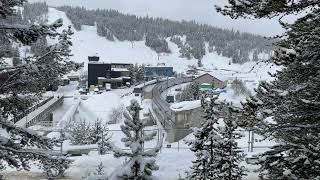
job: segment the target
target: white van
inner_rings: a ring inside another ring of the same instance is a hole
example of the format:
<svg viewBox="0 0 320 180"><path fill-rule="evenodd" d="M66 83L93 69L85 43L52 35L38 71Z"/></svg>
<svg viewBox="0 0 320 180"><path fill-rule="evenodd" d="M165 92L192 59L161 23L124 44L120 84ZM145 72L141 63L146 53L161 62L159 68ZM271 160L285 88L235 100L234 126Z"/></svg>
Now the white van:
<svg viewBox="0 0 320 180"><path fill-rule="evenodd" d="M106 83L105 86L106 91L110 91L111 89L111 84L110 83Z"/></svg>

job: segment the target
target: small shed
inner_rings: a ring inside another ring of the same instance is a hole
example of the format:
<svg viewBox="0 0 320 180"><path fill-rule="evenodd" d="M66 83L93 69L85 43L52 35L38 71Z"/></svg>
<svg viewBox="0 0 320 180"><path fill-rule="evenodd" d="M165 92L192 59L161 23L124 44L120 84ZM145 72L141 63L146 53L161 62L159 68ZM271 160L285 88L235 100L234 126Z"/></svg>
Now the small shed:
<svg viewBox="0 0 320 180"><path fill-rule="evenodd" d="M215 77L208 73L206 73L204 74L199 76L194 79L193 78L193 83L196 83L200 85L205 84L210 84L214 87L212 88L224 88L226 85L226 83L219 79Z"/></svg>

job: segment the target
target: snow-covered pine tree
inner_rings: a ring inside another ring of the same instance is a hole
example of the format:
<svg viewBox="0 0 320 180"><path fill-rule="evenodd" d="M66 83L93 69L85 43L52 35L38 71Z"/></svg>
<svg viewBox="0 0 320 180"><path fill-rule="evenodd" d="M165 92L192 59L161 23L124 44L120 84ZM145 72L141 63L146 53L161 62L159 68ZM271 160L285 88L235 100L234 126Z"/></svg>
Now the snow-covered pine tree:
<svg viewBox="0 0 320 180"><path fill-rule="evenodd" d="M188 85L184 88L183 88L181 92L176 95L176 99L181 102L182 101L188 101L199 100L201 95L200 88L198 83L192 83Z"/></svg>
<svg viewBox="0 0 320 180"><path fill-rule="evenodd" d="M216 102L217 97L213 97L208 103L204 99L202 102L202 106L204 109L205 114L204 117L205 121L201 128L194 131L195 140L188 142L191 147L190 149L195 153L196 159L193 163L192 169L188 176L188 179L193 179L202 180L211 179L216 176L213 174L214 170L211 165L215 163L215 148L217 148L215 142L219 137L214 137L218 135L216 126L217 126L220 111L216 109L218 105Z"/></svg>
<svg viewBox="0 0 320 180"><path fill-rule="evenodd" d="M137 72L136 76L137 74L136 78L137 82L144 82L145 75L145 71L144 70L145 66L146 65L142 64L138 66Z"/></svg>
<svg viewBox="0 0 320 180"><path fill-rule="evenodd" d="M97 119L93 125L91 125L90 136L92 144L95 144L101 141L104 131L108 130L107 129L106 126L102 125L102 124L101 120Z"/></svg>
<svg viewBox="0 0 320 180"><path fill-rule="evenodd" d="M83 145L98 144L100 153L101 152L105 152L108 148L106 147L108 142L111 137L108 130L107 126L102 124L101 120L97 119L93 124L88 123L84 120L80 120L76 122L71 123L67 128L68 131L70 136L71 142L74 145Z"/></svg>
<svg viewBox="0 0 320 180"><path fill-rule="evenodd" d="M201 129L195 132L195 141L190 142L191 149L195 154L197 159L193 163L192 170L188 178L191 179L198 179L200 180L213 179L240 180L245 174L245 168L238 164L243 161L244 155L238 146L236 140L242 137L237 131L238 125L238 116L239 110L223 102L217 102L218 96L212 98L209 102L203 101L202 107L204 108L205 116L204 114L205 121Z"/></svg>
<svg viewBox="0 0 320 180"><path fill-rule="evenodd" d="M96 136L96 135L90 133L90 128L91 128L89 123L88 123L84 120L80 120L80 121L72 123L68 128L71 139L71 143L74 145L84 145L91 144L92 139L97 137ZM90 136L93 135L93 137Z"/></svg>
<svg viewBox="0 0 320 180"><path fill-rule="evenodd" d="M261 1L247 0L229 0L230 5L224 9L220 9L223 13L233 17L248 16L253 16L257 18L268 17L300 13L302 17L298 19L292 24L288 24L281 22L286 31L282 38L277 44L278 47L273 58L275 64L284 66L283 70L274 75L275 80L269 83L265 82L260 84L257 90L257 95L249 100L245 107L249 112L244 113L246 117L251 120L255 120L252 126L257 128L259 133L268 137L274 138L279 144L264 153L260 159L261 161L260 175L262 179L319 179L320 175L320 136L320 123L319 119L320 101L319 89L320 85L319 77L320 67L320 9L319 7L320 1L316 0L294 1L281 1L265 0Z"/></svg>
<svg viewBox="0 0 320 180"><path fill-rule="evenodd" d="M137 82L137 78L136 80L137 74L136 76L137 72L137 64L130 66L128 70L129 70L129 75L131 79L131 82L134 86Z"/></svg>
<svg viewBox="0 0 320 180"><path fill-rule="evenodd" d="M125 136L121 141L124 142L126 147L130 147L130 152L122 150L111 144L109 144L113 152L115 157L125 157L129 158L125 163L123 167L113 172L110 178L112 180L122 179L125 180L149 180L154 178L151 171L158 170L158 166L156 164L154 158L160 150L162 146L162 141L159 141L155 148L148 150L144 150L144 142L152 140L156 136L156 132L151 133L147 133L143 130L145 126L141 120L139 115L141 108L139 104L136 100L132 100L131 104L128 108L128 113L126 110L124 114L125 118L124 125L121 125L121 129Z"/></svg>
<svg viewBox="0 0 320 180"><path fill-rule="evenodd" d="M235 180L241 180L245 173L245 167L239 164L244 160L244 154L242 150L238 147L238 143L235 141L242 137L241 133L238 132L239 128L238 123L239 113L240 111L229 104L222 103L222 111L221 116L223 120L223 125L219 125L217 129L217 135L215 135L213 140L215 148L214 154L215 158L213 163L210 167L213 169L214 179Z"/></svg>
<svg viewBox="0 0 320 180"><path fill-rule="evenodd" d="M43 153L58 145L56 141L40 136L33 132L25 128L17 127L8 119L10 114L16 116L32 105L33 98L28 98L39 95L46 86L43 82L46 82L47 71L53 69L60 73L53 74L56 76L65 71L61 71L62 64L66 58L66 51L69 46L63 46L61 42L66 42L66 40L60 40L58 44L50 46L45 54L24 58L24 63L17 66L0 68L0 92L1 96L0 101L0 163L1 170L5 168L4 163L16 169L24 169L28 170L31 161L39 161L44 169L51 170L47 168L63 165L66 169L70 162L69 160L63 157L54 157L48 153ZM49 25L30 25L14 24L6 22L0 24L0 34L9 38L10 40L27 45L37 41L38 38L49 36L53 38L58 37L64 37L55 30L62 26L62 21L59 20ZM15 7L23 5L24 0L3 0L0 4L0 14L2 19L16 15ZM45 151L31 150L25 149L28 147L36 148ZM54 62L57 66L46 66ZM68 67L64 64L64 70Z"/></svg>
<svg viewBox="0 0 320 180"><path fill-rule="evenodd" d="M100 162L100 163L97 167L96 171L96 175L104 175L104 168L105 168L102 162Z"/></svg>
<svg viewBox="0 0 320 180"><path fill-rule="evenodd" d="M30 170L30 161L34 161L39 160L40 162L39 167L45 171L49 177L62 177L64 170L68 168L71 162L71 161L63 157L56 157L41 151L34 150L30 150L26 149L26 146L40 149L45 151L51 150L54 146L58 146L58 142L48 138L37 135L36 133L24 128L16 127L13 123L6 120L0 117L0 161L0 171L4 170L6 167L4 163L8 164L12 168Z"/></svg>

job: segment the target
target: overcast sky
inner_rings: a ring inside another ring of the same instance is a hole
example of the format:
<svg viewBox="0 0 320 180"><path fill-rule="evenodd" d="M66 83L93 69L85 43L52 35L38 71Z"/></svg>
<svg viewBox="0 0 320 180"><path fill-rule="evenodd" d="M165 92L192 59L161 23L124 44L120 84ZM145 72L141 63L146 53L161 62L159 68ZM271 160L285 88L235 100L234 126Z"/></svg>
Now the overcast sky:
<svg viewBox="0 0 320 180"><path fill-rule="evenodd" d="M29 2L42 1L46 1L49 5L54 6L68 5L75 6L83 6L89 9L94 9L98 8L103 9L115 9L121 12L141 16L145 16L162 17L174 20L194 20L198 22L212 25L217 27L238 30L242 32L249 32L266 36L275 35L281 33L282 30L276 19L272 20L263 19L257 20L246 20L242 19L238 20L234 20L223 16L216 12L215 11L214 4L221 5L226 1L224 0L28 0Z"/></svg>

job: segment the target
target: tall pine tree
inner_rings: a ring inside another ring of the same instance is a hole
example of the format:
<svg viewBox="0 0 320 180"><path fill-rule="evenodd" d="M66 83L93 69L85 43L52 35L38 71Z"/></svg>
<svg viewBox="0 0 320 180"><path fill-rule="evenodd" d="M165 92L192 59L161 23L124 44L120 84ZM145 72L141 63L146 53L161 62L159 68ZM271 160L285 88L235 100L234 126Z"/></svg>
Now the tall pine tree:
<svg viewBox="0 0 320 180"><path fill-rule="evenodd" d="M275 64L284 66L283 70L274 75L275 80L269 83L265 82L260 84L257 90L257 95L249 100L245 107L246 111L244 115L249 120L252 127L256 128L259 133L268 137L274 138L278 143L262 155L261 162L260 175L262 179L320 179L320 128L320 116L319 112L320 108L320 83L319 79L320 65L320 13L320 0L291 1L287 0L283 1L265 0L261 1L249 0L229 0L230 5L226 6L224 9L218 8L222 13L235 18L243 16L252 16L257 18L272 17L299 13L303 16L296 20L293 24L289 24L281 22L286 31L282 38L277 44L278 47L273 58Z"/></svg>
<svg viewBox="0 0 320 180"><path fill-rule="evenodd" d="M150 150L144 150L144 142L152 140L156 136L156 132L151 133L147 133L143 130L145 126L144 122L142 122L139 115L141 108L139 104L136 100L132 100L127 112L124 113L125 118L124 125L121 125L121 129L125 136L121 141L124 142L126 147L130 147L130 152L122 150L112 145L110 145L115 157L127 157L129 158L121 169L118 169L112 174L110 179L135 180L149 180L154 178L151 171L158 170L158 167L155 163L155 159L153 159L157 154L160 150L163 142L159 141L156 147Z"/></svg>
<svg viewBox="0 0 320 180"><path fill-rule="evenodd" d="M204 117L206 120L201 129L195 132L195 140L189 143L193 152L195 151L196 159L193 164L191 173L188 178L191 179L197 179L201 180L212 179L239 180L245 175L245 168L239 164L242 162L244 157L243 151L238 146L236 141L242 137L240 133L237 132L238 128L238 117L239 111L228 104L217 102L217 97L213 97L209 103L204 101L202 105L205 110L205 115Z"/></svg>
<svg viewBox="0 0 320 180"><path fill-rule="evenodd" d="M59 38L58 43L48 47L45 53L43 54L25 58L23 63L19 65L11 67L0 67L0 92L1 96L0 101L0 170L2 170L7 166L18 169L30 170L30 163L37 161L40 162L40 166L47 172L48 176L61 176L63 172L69 166L70 161L64 157L54 157L49 153L45 153L57 146L58 142L38 135L34 132L22 127L17 127L10 121L9 117L20 114L32 105L34 98L29 98L40 95L43 90L46 86L46 82L47 72L52 69L56 72L55 76L67 72L68 63L70 66L72 63L66 61L69 54L70 39L66 38L72 33L69 31L65 31L61 34L57 32L57 28L62 27L62 19L48 25L36 25L14 24L6 21L0 25L0 34L7 37L11 40L21 44L28 45L35 42L40 38L46 37ZM16 15L16 7L23 4L25 0L3 0L0 4L0 14L2 19ZM47 66L49 64L55 66Z"/></svg>

